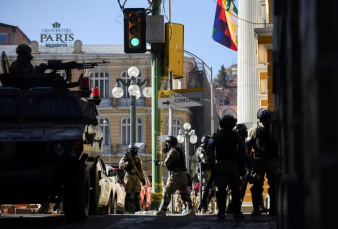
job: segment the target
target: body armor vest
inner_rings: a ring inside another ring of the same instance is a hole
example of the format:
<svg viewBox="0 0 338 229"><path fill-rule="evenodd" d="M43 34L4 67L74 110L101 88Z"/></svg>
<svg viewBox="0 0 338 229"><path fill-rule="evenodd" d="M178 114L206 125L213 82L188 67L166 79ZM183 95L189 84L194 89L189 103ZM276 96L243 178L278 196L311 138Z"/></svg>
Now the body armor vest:
<svg viewBox="0 0 338 229"><path fill-rule="evenodd" d="M184 154L180 148L173 148L170 150L174 152L171 153L174 153L176 157L174 161L167 167L169 171L176 172L182 171L186 171L185 159L185 155Z"/></svg>
<svg viewBox="0 0 338 229"><path fill-rule="evenodd" d="M266 158L270 158L277 157L278 152L278 148L277 144L270 136L270 131L267 129L261 126L258 126L256 131L256 139L254 147L256 157Z"/></svg>
<svg viewBox="0 0 338 229"><path fill-rule="evenodd" d="M133 160L136 167L140 174L141 174L142 171L141 166L140 159L136 154L135 158L130 152L125 153L130 155L129 156L133 159ZM127 166L129 167L124 170L129 174L132 174L131 171L133 167L131 166ZM127 155L125 155L125 157L130 164L132 164L132 163Z"/></svg>
<svg viewBox="0 0 338 229"><path fill-rule="evenodd" d="M239 160L238 149L238 141L239 137L236 131L228 131L220 130L216 136L215 143L216 155L216 159L219 161L237 161Z"/></svg>

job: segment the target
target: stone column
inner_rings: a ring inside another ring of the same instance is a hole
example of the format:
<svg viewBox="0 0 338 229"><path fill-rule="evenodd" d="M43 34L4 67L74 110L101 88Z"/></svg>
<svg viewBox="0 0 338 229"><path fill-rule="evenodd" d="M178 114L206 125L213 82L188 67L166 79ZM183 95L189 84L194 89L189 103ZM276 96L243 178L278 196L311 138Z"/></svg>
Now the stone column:
<svg viewBox="0 0 338 229"><path fill-rule="evenodd" d="M256 123L257 119L256 115L259 108L259 100L258 96L259 90L259 85L256 68L258 63L257 42L254 31L254 28L263 27L265 24L254 24L246 22L247 21L255 23L263 23L263 20L260 15L260 0L239 0L238 9L239 13L238 28L238 64L237 69L238 73L237 84L238 89L237 94L237 105L238 123L245 123L248 128L252 128Z"/></svg>

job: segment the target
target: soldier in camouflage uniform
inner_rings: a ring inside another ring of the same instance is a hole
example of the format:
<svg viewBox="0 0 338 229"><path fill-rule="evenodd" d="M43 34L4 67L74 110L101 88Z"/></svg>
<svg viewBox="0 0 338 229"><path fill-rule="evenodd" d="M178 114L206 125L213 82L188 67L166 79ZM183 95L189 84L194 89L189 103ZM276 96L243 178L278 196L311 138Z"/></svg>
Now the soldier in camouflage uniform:
<svg viewBox="0 0 338 229"><path fill-rule="evenodd" d="M203 214L206 213L209 203L211 199L215 194L215 186L213 185L211 186L210 191L205 188L207 188L207 184L211 176L212 171L211 171L215 164L215 159L213 154L208 155L206 149L211 136L209 135L204 135L201 140L202 144L200 145L196 151L196 154L202 170L202 179L200 178L200 174L199 167L197 172L199 180L203 181L202 182L202 197L206 196L205 192L208 193L208 198L202 198L201 205L202 206L201 211Z"/></svg>
<svg viewBox="0 0 338 229"><path fill-rule="evenodd" d="M134 190L134 203L136 212L141 210L140 201L141 183L142 181L142 186L146 184L144 175L142 162L138 155L137 156L138 148L136 145L129 145L128 151L125 154L120 161L119 166L120 169L124 169L126 171L125 178L124 177L126 195L125 200L125 214L129 214L130 210L130 206L132 201L132 193Z"/></svg>
<svg viewBox="0 0 338 229"><path fill-rule="evenodd" d="M17 60L12 63L10 67L10 74L17 75L21 75L28 74L32 73L36 71L34 67L31 63L31 61L33 58L33 56L31 54L32 50L31 47L25 44L19 44L16 49L16 53L18 54L17 59Z"/></svg>
<svg viewBox="0 0 338 229"><path fill-rule="evenodd" d="M169 204L171 199L171 195L178 189L181 194L182 200L186 203L186 207L188 207L188 212L184 215L195 215L195 212L193 208L187 185L188 183L188 177L187 170L185 162L185 155L183 151L178 147L177 148L178 143L177 138L173 136L168 136L165 141L164 153L168 152L166 159L162 163L157 160L154 161L156 166L165 166L171 173L166 186L164 190L164 194L162 202L159 211L156 215L161 215L165 216L166 214L167 208Z"/></svg>
<svg viewBox="0 0 338 229"><path fill-rule="evenodd" d="M240 184L241 184L239 172L239 161L245 159L247 157L243 140L240 137L233 129L236 124L236 119L230 115L224 115L220 121L221 130L213 135L209 142L207 149L210 153L216 151L215 185L216 185L218 189L216 193L217 203L219 211L217 215L217 219L225 219L226 201L227 194L226 189L228 185L230 189L233 203L234 215L234 219L245 219L241 211L241 200Z"/></svg>
<svg viewBox="0 0 338 229"><path fill-rule="evenodd" d="M271 115L269 110L263 109L258 112L258 117L261 123L261 124L256 127L250 134L247 141L247 145L249 152L253 147L254 153L253 172L255 179L253 179L253 186L250 188L252 196L252 201L254 209L251 215L254 216L260 215L260 205L262 205L262 196L264 180L265 172L268 180L269 188L268 192L270 197L270 207L269 216L276 216L276 183L278 168L278 146L276 142L271 138L270 133L270 123Z"/></svg>

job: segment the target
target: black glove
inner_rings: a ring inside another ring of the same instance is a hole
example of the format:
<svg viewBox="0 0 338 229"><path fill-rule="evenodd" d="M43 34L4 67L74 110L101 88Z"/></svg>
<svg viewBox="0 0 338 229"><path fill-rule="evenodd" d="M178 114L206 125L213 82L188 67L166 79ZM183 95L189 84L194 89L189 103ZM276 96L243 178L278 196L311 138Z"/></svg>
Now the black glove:
<svg viewBox="0 0 338 229"><path fill-rule="evenodd" d="M155 165L158 166L160 161L156 159L157 160L153 160Z"/></svg>
<svg viewBox="0 0 338 229"><path fill-rule="evenodd" d="M145 179L142 179L141 181L143 186L147 185L146 184L146 183Z"/></svg>

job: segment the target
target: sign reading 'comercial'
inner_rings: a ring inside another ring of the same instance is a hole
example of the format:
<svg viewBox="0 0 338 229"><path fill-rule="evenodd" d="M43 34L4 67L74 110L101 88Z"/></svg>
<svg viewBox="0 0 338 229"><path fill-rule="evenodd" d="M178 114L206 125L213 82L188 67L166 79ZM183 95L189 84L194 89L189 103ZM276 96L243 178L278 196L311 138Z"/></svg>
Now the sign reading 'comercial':
<svg viewBox="0 0 338 229"><path fill-rule="evenodd" d="M171 108L184 108L198 106L203 106L204 96L203 88L191 88L191 89L169 90L163 90L158 92L158 106L160 109Z"/></svg>
<svg viewBox="0 0 338 229"><path fill-rule="evenodd" d="M61 24L57 22L56 22L52 24L53 28L47 29L42 29L41 31L40 38L40 42L45 44L46 47L51 47L49 48L58 47L70 47L73 45L74 39L74 35L71 29L66 29L60 28Z"/></svg>

